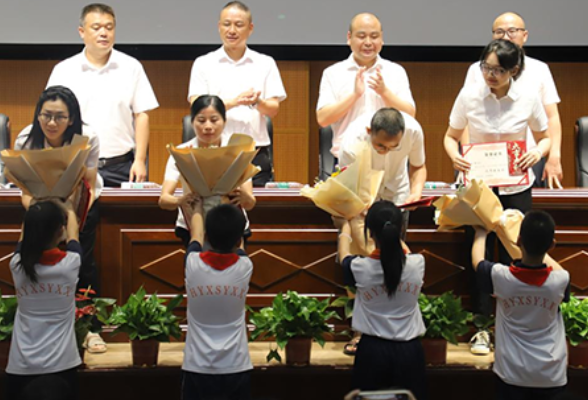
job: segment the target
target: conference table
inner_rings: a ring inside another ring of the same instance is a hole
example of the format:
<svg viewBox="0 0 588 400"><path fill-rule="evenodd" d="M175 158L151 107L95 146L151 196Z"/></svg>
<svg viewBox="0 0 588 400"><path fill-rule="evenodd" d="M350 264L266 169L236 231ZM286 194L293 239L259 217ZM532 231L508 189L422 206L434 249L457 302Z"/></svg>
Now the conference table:
<svg viewBox="0 0 588 400"><path fill-rule="evenodd" d="M255 265L247 302L254 307L268 305L276 293L291 290L323 297L330 297L345 294L340 267L336 262L337 233L328 214L300 195L298 189L254 189L258 205L248 214L253 234L247 242L247 251ZM184 248L174 234L176 213L160 209L158 205L159 189L126 190L105 188L99 200L100 221L98 227L95 254L100 270L102 296L114 297L121 302L143 285L149 294L156 292L161 296L170 296L184 291ZM434 207L423 207L411 212L407 242L413 252L423 253L426 260L426 273L423 293L438 294L451 290L469 303L467 254L469 250L464 243L463 230L438 231L434 223ZM571 189L557 190L533 189L533 207L550 212L557 224L556 236L557 244L551 255L571 274L572 292L582 296L588 294L588 189ZM13 294L14 290L8 264L19 236L23 213L18 189L0 189L0 289L3 294ZM423 196L438 196L451 193L450 189L424 190Z"/></svg>

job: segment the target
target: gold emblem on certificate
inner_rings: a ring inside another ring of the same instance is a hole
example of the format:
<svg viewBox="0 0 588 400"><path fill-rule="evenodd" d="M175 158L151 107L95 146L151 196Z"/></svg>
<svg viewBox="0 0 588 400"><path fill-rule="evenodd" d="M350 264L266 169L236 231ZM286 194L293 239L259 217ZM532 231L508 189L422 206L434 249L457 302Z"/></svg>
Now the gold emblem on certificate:
<svg viewBox="0 0 588 400"><path fill-rule="evenodd" d="M464 174L464 182L466 186L471 179L481 179L490 187L498 186L502 187L509 186L528 185L530 181L528 170L524 171L518 167L520 160L526 151L526 145L525 141L509 141L501 142L468 144L462 145L463 156L471 165L470 170Z"/></svg>

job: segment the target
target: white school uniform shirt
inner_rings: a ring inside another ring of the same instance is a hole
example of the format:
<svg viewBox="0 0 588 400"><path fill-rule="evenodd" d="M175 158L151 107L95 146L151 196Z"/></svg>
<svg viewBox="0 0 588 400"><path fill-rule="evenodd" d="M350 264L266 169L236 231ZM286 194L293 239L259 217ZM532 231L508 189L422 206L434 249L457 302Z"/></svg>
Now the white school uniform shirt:
<svg viewBox="0 0 588 400"><path fill-rule="evenodd" d="M221 254L210 252L202 252L199 242L192 242L188 248L186 257L185 282L188 304L188 328L182 369L186 371L207 374L231 374L253 369L249 353L245 312L245 302L254 265L241 249L238 254Z"/></svg>
<svg viewBox="0 0 588 400"><path fill-rule="evenodd" d="M564 322L559 307L563 299L570 280L569 272L562 270L552 270L543 284L539 286L526 283L518 279L508 266L483 260L478 267L478 274L491 275L493 293L497 300L495 362L492 370L507 384L519 386L544 388L564 386L567 382L567 353Z"/></svg>
<svg viewBox="0 0 588 400"><path fill-rule="evenodd" d="M82 135L88 137L89 139L88 143L90 147L90 152L85 164L86 168L91 169L93 168L98 169L98 165L100 148L100 142L98 137L89 125L82 125ZM15 150L19 150L23 149L31 131L33 125L29 125L20 132L15 140L14 147ZM95 188L95 198L98 199L103 189L103 180L100 174L97 173ZM44 143L45 148L52 148L46 139ZM26 149L30 149L30 141Z"/></svg>
<svg viewBox="0 0 588 400"><path fill-rule="evenodd" d="M60 372L76 367L81 363L74 330L75 312L75 295L81 261L82 250L78 241L70 241L67 246L66 256L54 265L35 264L35 269L38 275L38 283L33 283L28 279L20 265L20 244L10 262L10 267L15 287L18 304L6 372L17 375L34 375Z"/></svg>
<svg viewBox="0 0 588 400"><path fill-rule="evenodd" d="M355 297L352 324L353 330L365 334L390 340L401 341L408 341L423 335L426 330L418 303L418 299L423 283L425 268L424 256L417 254L407 254L406 260L395 296L390 298L385 289L383 272L380 260L369 257L356 257L351 260L351 271L355 280L357 291Z"/></svg>
<svg viewBox="0 0 588 400"><path fill-rule="evenodd" d="M196 59L192 67L188 95L188 100L193 96L209 94L218 96L223 100L235 98L240 94L252 88L261 92L260 99L276 98L281 102L287 97L276 62L270 57L247 48L242 58L235 62L225 53L224 46L220 48ZM252 136L257 146L267 146L271 144L267 129L265 115L261 114L255 107L241 105L227 110L227 120L225 126L224 134L229 136L235 133L242 133Z"/></svg>
<svg viewBox="0 0 588 400"><path fill-rule="evenodd" d="M342 168L355 162L354 148L362 141L368 144L372 153L372 169L385 171L381 186L377 198L390 201L396 204L403 204L410 193L410 185L408 173L407 161L416 168L425 164L425 158L424 136L422 128L416 119L405 113L401 112L405 122L405 130L399 145L396 150L390 151L385 155L378 154L371 144L370 136L365 129L359 134L352 132L343 140L340 153L339 164Z"/></svg>
<svg viewBox="0 0 588 400"><path fill-rule="evenodd" d="M517 80L517 84L524 85L528 90L537 92L544 106L560 103L560 98L557 91L554 80L548 65L543 62L525 55L524 69ZM475 84L482 84L485 82L480 67L480 62L476 62L469 67L464 84L464 86ZM529 149L537 147L531 130L527 130L527 145Z"/></svg>
<svg viewBox="0 0 588 400"><path fill-rule="evenodd" d="M516 81L512 80L508 93L499 100L485 83L475 84L463 87L454 103L450 116L449 124L453 129L461 130L468 127L470 143L483 143L505 141L525 141L528 129L535 131L546 131L548 120L543 106L536 92L527 90ZM531 187L535 179L532 169L529 169L530 181L529 185L523 185L499 188L499 193L503 195L519 193L524 191Z"/></svg>
<svg viewBox="0 0 588 400"><path fill-rule="evenodd" d="M365 132L365 128L369 126L374 113L385 106L383 99L373 90L366 85L370 77L376 73L376 68L380 66L383 79L388 89L403 100L415 105L411 92L408 77L404 68L398 64L386 60L378 56L375 64L365 72L364 76L366 84L365 92L342 118L331 125L333 132L333 143L331 152L335 157L339 157L341 141L349 134L357 134L357 132ZM355 86L355 77L360 67L355 61L352 54L345 60L337 63L325 69L320 82L319 96L316 109L318 111L324 107L338 102L353 93Z"/></svg>
<svg viewBox="0 0 588 400"><path fill-rule="evenodd" d="M113 49L107 64L101 68L94 67L85 56L85 48L82 52L61 62L55 66L47 83L47 87L58 85L66 86L72 90L80 103L81 111L84 121L92 126L101 139L100 158L110 158L123 155L135 149L135 139L134 114L146 112L159 106L152 88L141 64L138 60L123 53Z"/></svg>

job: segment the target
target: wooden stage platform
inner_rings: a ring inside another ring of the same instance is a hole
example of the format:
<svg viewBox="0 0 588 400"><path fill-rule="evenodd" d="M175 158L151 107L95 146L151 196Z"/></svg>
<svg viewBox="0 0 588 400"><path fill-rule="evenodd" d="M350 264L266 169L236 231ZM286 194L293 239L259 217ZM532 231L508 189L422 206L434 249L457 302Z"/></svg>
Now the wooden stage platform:
<svg viewBox="0 0 588 400"><path fill-rule="evenodd" d="M108 352L103 354L85 354L85 366L79 369L81 399L88 400L118 399L123 400L138 399L147 400L180 399L181 366L184 343L161 343L158 368L131 368L130 344L126 343L110 343ZM290 367L273 362L269 364L264 360L271 342L250 343L250 352L254 366L252 377L252 387L253 399L298 400L342 400L344 395L350 390L353 358L342 354L344 342L327 342L324 348L313 343L311 367ZM446 366L428 366L427 372L430 400L494 400L494 376L491 370L492 356L475 356L470 354L468 345L464 343L457 346L449 345ZM588 397L588 387L585 383L588 376L588 370L569 369L569 391ZM0 387L4 386L4 374L0 372ZM0 400L4 400L4 393L0 393Z"/></svg>

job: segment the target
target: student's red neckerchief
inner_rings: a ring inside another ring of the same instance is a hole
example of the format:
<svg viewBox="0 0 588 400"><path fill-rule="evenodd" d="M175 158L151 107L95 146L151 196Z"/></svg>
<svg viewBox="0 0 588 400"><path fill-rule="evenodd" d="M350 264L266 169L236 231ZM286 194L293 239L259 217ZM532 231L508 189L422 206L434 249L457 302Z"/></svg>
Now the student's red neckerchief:
<svg viewBox="0 0 588 400"><path fill-rule="evenodd" d="M551 266L547 267L539 268L529 268L519 267L513 262L509 269L512 274L519 280L527 284L537 286L542 286L548 278L553 269Z"/></svg>
<svg viewBox="0 0 588 400"><path fill-rule="evenodd" d="M376 259L376 260L380 260L380 256L381 252L380 249L375 249L369 256L369 258ZM409 254L408 253L404 248L403 250L405 255Z"/></svg>
<svg viewBox="0 0 588 400"><path fill-rule="evenodd" d="M39 264L52 266L58 263L64 258L66 257L67 253L63 251L58 248L52 248L54 249L47 250L43 252L39 260Z"/></svg>
<svg viewBox="0 0 588 400"><path fill-rule="evenodd" d="M239 259L238 255L234 253L218 253L207 251L200 254L200 257L204 263L217 270L222 271L230 267L236 263Z"/></svg>

